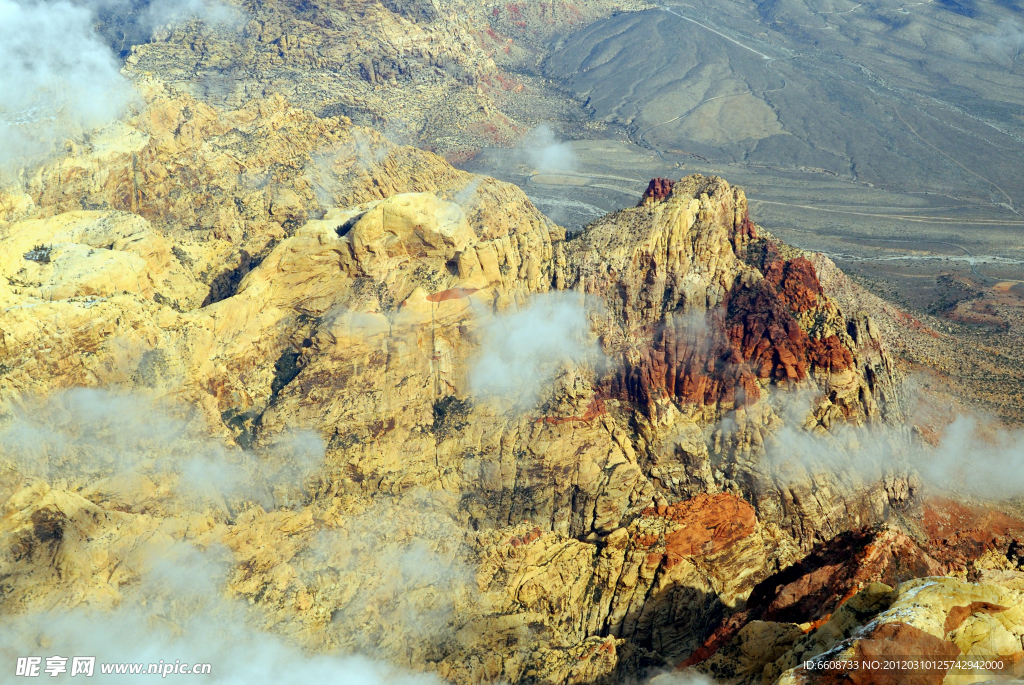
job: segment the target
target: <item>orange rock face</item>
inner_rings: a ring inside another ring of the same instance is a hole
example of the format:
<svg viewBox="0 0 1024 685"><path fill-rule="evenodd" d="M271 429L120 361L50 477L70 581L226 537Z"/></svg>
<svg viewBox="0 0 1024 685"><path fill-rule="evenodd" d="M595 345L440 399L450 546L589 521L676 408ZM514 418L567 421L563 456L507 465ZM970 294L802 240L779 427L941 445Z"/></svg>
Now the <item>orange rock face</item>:
<svg viewBox="0 0 1024 685"><path fill-rule="evenodd" d="M1008 610L1009 607L982 601L976 601L966 605L953 607L949 612L944 623L944 630L948 633L957 629L969 617L977 613L995 614Z"/></svg>
<svg viewBox="0 0 1024 685"><path fill-rule="evenodd" d="M701 648L692 654L682 666L689 666L702 662L731 640L747 622L757 620L798 623L816 622L826 618L855 593L873 582L880 582L893 586L905 579L941 575L944 568L902 532L886 529L862 529L845 533L817 546L801 561L769 577L757 585L748 597L746 610L730 617L714 630Z"/></svg>
<svg viewBox="0 0 1024 685"><path fill-rule="evenodd" d="M799 623L814 620L832 612L848 597L871 582L880 582L894 586L903 579L943 574L941 565L902 532L885 529L852 531L819 546L797 564L769 578L755 589L748 604L753 610L763 606L760 616L763 620L790 621Z"/></svg>
<svg viewBox="0 0 1024 685"><path fill-rule="evenodd" d="M753 533L757 523L754 509L744 500L726 493L713 496L702 494L673 506L646 509L643 514L661 516L681 523L682 527L666 536L666 554L670 559L674 556L679 558L718 551L732 543Z"/></svg>
<svg viewBox="0 0 1024 685"><path fill-rule="evenodd" d="M888 623L880 626L856 644L856 659L869 663L909 659L928 659L945 660L954 659L961 654L956 644L943 640L909 624L901 623ZM946 675L946 669L937 668L917 672L885 668L865 668L850 671L834 678L836 683L851 683L855 685L941 685Z"/></svg>
<svg viewBox="0 0 1024 685"><path fill-rule="evenodd" d="M852 353L836 335L813 340L801 327L797 319L800 314L819 307L825 300L813 266L805 257L782 260L773 244L768 243L761 265L765 278L750 287L738 283L728 294L723 306L698 322L686 317L668 318L656 333L638 364L624 363L624 368L613 384L611 395L623 395L646 406L659 397L674 397L684 402L709 405L724 401L747 406L760 398L759 378L785 382L804 380L814 368L837 373L850 368L854 362Z"/></svg>
<svg viewBox="0 0 1024 685"><path fill-rule="evenodd" d="M1024 522L1001 512L986 507L958 502L948 498L934 497L925 502L922 525L929 538L930 547L929 552L951 570L963 570L971 562L991 549L1008 554L1019 546L1024 538Z"/></svg>
<svg viewBox="0 0 1024 685"><path fill-rule="evenodd" d="M669 179L662 178L658 177L651 180L647 188L644 192L638 206L641 206L662 200L671 195L675 182Z"/></svg>

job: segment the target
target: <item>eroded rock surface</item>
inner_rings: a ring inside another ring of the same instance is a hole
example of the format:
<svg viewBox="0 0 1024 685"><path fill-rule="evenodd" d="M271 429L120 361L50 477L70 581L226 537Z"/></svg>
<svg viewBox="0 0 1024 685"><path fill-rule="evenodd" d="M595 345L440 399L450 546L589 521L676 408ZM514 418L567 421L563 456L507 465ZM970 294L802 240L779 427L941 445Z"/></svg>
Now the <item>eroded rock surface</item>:
<svg viewBox="0 0 1024 685"><path fill-rule="evenodd" d="M126 73L132 79L154 74L207 104L234 108L261 99L266 92L282 95L297 106L325 117L346 116L362 125L385 130L392 139L438 150L454 159L471 157L483 146L514 144L549 114L562 113L564 104L541 79L527 75L546 54L550 38L614 13L648 8L648 3L635 0L598 0L531 3L401 0L378 2L351 0L340 6L329 3L243 2L223 8L221 21L180 22L158 29L151 40L127 46Z"/></svg>
<svg viewBox="0 0 1024 685"><path fill-rule="evenodd" d="M778 684L830 682L885 683L968 683L1020 675L1024 612L1019 591L991 583L973 584L950 578L926 578L905 583L885 595L885 586L870 588L850 600L850 610L837 614L832 620L796 642L792 651L775 662L774 669L788 668L778 680ZM797 660L849 659L869 665L840 676L836 673L796 665ZM913 671L882 667L872 668L871 663L907 661L942 661L946 665ZM1003 663L1002 669L973 669L958 665L948 668L949 662L958 660L962 663L977 661ZM774 671L766 668L766 676Z"/></svg>
<svg viewBox="0 0 1024 685"><path fill-rule="evenodd" d="M513 186L459 172L435 155L391 144L341 118L321 118L272 98L221 111L151 82L144 113L108 132L110 141L77 150L3 193L0 233L0 399L7 431L2 471L4 614L29 614L44 607L115 606L147 572L148 560L182 544L229 552L227 591L262 612L260 622L310 651L369 651L456 682L596 683L715 654L743 654L750 674L758 650L779 662L795 638L791 624L833 620L862 588L944 570L899 532L844 533L918 511L917 480L895 467L866 472L786 457L787 430L841 449L841 428L899 421L898 372L871 318L837 304L821 285L813 260L759 230L750 219L744 193L718 178L687 176L658 201L622 210L569 239ZM196 428L183 443L103 447L132 426L103 423L135 404L154 417L184 414ZM582 320L571 346L530 348L535 356L553 355L540 374L508 344L533 345L530 325ZM243 475L202 494L183 495L193 455L212 455ZM459 569L409 585L400 572L410 545L434 567ZM50 436L45 458L26 459L22 435ZM441 627L420 633L401 619L426 608ZM515 371L498 393L479 379L507 362ZM132 453L130 465L82 456L98 444L101 453ZM1013 573L1009 546L992 572ZM305 471L290 470L310 451L318 460Z"/></svg>

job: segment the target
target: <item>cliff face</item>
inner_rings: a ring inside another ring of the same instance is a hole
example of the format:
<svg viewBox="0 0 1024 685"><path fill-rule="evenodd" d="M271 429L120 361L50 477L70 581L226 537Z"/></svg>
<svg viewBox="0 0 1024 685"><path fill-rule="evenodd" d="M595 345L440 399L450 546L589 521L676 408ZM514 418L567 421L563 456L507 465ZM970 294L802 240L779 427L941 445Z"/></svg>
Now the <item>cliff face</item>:
<svg viewBox="0 0 1024 685"><path fill-rule="evenodd" d="M916 482L897 470L873 473L777 459L787 430L827 440L843 426L880 425L899 417L899 376L872 319L840 307L823 290L814 263L753 225L743 192L719 178L690 177L570 239L512 186L458 172L430 153L395 146L340 118L322 119L271 98L222 113L151 83L144 113L3 192L0 231L0 401L6 413L1 525L5 614L30 613L44 606L115 605L145 575L148 561L180 543L229 550L228 593L252 601L267 625L310 650L368 650L457 682L593 682L712 655L748 620L791 621L829 587L932 573L936 561L904 539L886 542L905 565L865 551L866 572L804 562L777 598L759 583L838 534L916 510ZM199 496L181 495L196 453L242 475ZM460 569L413 585L395 580L396 557L411 544L436 565ZM116 442L131 434L132 404L174 428L172 441ZM442 633L420 636L401 618L428 607L444 615ZM26 457L20 437L54 434L43 457ZM135 455L129 464L88 457L91 450ZM986 551L963 548L958 565Z"/></svg>
<svg viewBox="0 0 1024 685"><path fill-rule="evenodd" d="M624 339L642 338L644 347L624 352L624 367L614 389L638 404L655 405L659 399L672 398L684 404L719 405L724 409L756 403L761 398L760 380L803 382L819 371L830 381L853 366L852 342L838 308L825 297L812 265L803 255L784 260L776 243L757 238L743 194L719 180L695 177L679 182L667 203L653 205L651 212L615 217L608 222L618 228L625 224L633 235L623 246L601 238L608 226L595 228L583 238L581 277L588 292L609 290L598 274L611 268L624 274L611 306L622 313L627 329L620 332ZM873 406L860 407L863 418L875 413Z"/></svg>
<svg viewBox="0 0 1024 685"><path fill-rule="evenodd" d="M889 491L866 487L855 474L834 473L827 482L813 483L812 467L803 475L773 473L764 451L784 422L785 404L809 407L795 420L812 433L825 434L841 425L880 424L893 417L876 400L896 395L900 376L867 317L846 319L818 282L813 265L806 257L758 232L749 219L744 193L720 179L690 177L676 183L669 198L613 215L591 227L570 250L578 274L575 286L601 297L607 309L617 314L602 335L604 348L617 367L602 384L601 391L633 408L640 452L646 452L656 484L676 497L722 490L742 494L757 506L760 517L780 523L806 545L823 528L843 529L883 518L890 509L903 507L913 485L891 483ZM727 416L736 423L703 446L671 449L675 433L710 428Z"/></svg>

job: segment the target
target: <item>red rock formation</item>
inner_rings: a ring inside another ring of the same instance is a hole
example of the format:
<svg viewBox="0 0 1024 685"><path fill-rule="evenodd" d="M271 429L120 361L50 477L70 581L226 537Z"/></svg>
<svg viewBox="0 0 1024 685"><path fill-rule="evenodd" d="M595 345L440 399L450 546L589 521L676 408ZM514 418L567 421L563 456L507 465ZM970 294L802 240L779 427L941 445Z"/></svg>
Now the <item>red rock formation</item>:
<svg viewBox="0 0 1024 685"><path fill-rule="evenodd" d="M813 621L833 612L847 598L872 582L880 582L893 586L905 580L941 574L942 567L912 540L901 532L887 529L868 531L862 530L836 537L795 565L766 580L753 591L747 608L763 608L759 615L764 620L800 622Z"/></svg>
<svg viewBox="0 0 1024 685"><path fill-rule="evenodd" d="M796 316L821 305L824 295L812 264L804 257L783 261L774 246L769 243L762 261L764 279L751 286L738 285L728 294L724 308L696 321L691 317L668 317L637 364L624 363L622 372L613 382L611 394L627 397L643 405L649 405L659 397L673 397L687 403L713 404L726 401L742 405L755 402L761 396L757 378L781 381L797 381L805 379L811 370L843 371L853 365L853 355L836 335L812 340L798 323Z"/></svg>
<svg viewBox="0 0 1024 685"><path fill-rule="evenodd" d="M757 522L754 509L746 501L733 495L722 493L715 495L701 494L677 504L646 509L642 513L646 516L658 516L681 523L681 527L665 536L667 561L671 564L672 560L700 554L710 554L726 547L736 541L754 533Z"/></svg>
<svg viewBox="0 0 1024 685"><path fill-rule="evenodd" d="M473 293L477 292L478 288L468 288L456 287L427 295L426 299L431 302L439 302L469 297Z"/></svg>
<svg viewBox="0 0 1024 685"><path fill-rule="evenodd" d="M753 239L757 238L756 225L750 218L749 207L744 213L743 217L739 225L733 227L733 236L735 242L736 237Z"/></svg>
<svg viewBox="0 0 1024 685"><path fill-rule="evenodd" d="M566 417L546 416L536 419L536 422L551 425L559 425L567 423L584 422L588 422L607 413L606 405L601 397L595 397L591 402L582 416L570 416Z"/></svg>
<svg viewBox="0 0 1024 685"><path fill-rule="evenodd" d="M882 624L856 643L854 659L861 663L867 664L909 660L948 660L957 658L961 653L956 644L943 640L909 624L899 622ZM860 668L838 674L834 682L856 685L941 685L948 669L939 667L915 671L887 668Z"/></svg>
<svg viewBox="0 0 1024 685"><path fill-rule="evenodd" d="M774 258L765 265L764 272L765 280L775 288L780 300L794 313L802 313L818 306L824 294L813 265L803 256L787 261L778 258L774 245L769 244L769 250Z"/></svg>
<svg viewBox="0 0 1024 685"><path fill-rule="evenodd" d="M680 667L686 667L702 662L731 640L747 622L754 620L800 623L819 622L828 618L840 605L870 583L879 582L892 586L909 579L943 574L944 568L902 532L886 528L866 528L845 533L817 546L801 561L769 577L757 585L749 596L745 610L726 619L711 635Z"/></svg>
<svg viewBox="0 0 1024 685"><path fill-rule="evenodd" d="M967 605L953 607L948 613L944 623L944 630L948 633L955 630L969 617L976 613L980 612L990 614L995 614L1008 610L1008 607L981 601L974 601Z"/></svg>
<svg viewBox="0 0 1024 685"><path fill-rule="evenodd" d="M1024 538L1024 522L989 507L959 502L946 498L937 497L929 499L924 505L922 526L929 539L929 553L947 566L948 571L969 570L971 563L987 551L996 550L1010 557Z"/></svg>
<svg viewBox="0 0 1024 685"><path fill-rule="evenodd" d="M662 178L658 177L651 180L647 188L644 192L638 206L641 206L663 200L671 195L675 182L669 179Z"/></svg>
<svg viewBox="0 0 1024 685"><path fill-rule="evenodd" d="M509 540L509 544L513 547L519 547L528 544L541 537L541 532L539 527L534 527L530 532L522 536L514 536Z"/></svg>
<svg viewBox="0 0 1024 685"><path fill-rule="evenodd" d="M703 644L678 665L676 669L685 669L702 663L714 655L720 649L728 645L750 619L747 612L740 612L725 619L710 635Z"/></svg>

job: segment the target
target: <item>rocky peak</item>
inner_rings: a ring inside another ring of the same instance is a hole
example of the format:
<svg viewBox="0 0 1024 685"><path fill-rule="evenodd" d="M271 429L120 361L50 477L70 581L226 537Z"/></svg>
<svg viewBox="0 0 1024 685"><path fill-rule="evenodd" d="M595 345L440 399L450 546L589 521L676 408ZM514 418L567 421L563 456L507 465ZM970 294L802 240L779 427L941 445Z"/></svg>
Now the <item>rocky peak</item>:
<svg viewBox="0 0 1024 685"><path fill-rule="evenodd" d="M651 179L637 206L641 206L662 200L666 198L672 193L672 189L675 182L669 179L661 178L657 178Z"/></svg>
<svg viewBox="0 0 1024 685"><path fill-rule="evenodd" d="M885 418L879 394L892 382L883 340L869 319L842 311L819 281L817 263L752 225L743 191L714 176L679 179L663 197L606 217L570 239L514 187L454 170L436 155L398 146L340 119L323 120L277 99L223 112L153 86L149 110L114 133L119 145L96 146L42 169L19 188L3 190L5 221L0 227L0 401L8 411L73 387L120 388L191 406L218 443L242 454L263 453L295 430L313 430L324 443L323 459L314 477L278 487L271 511L243 501L212 509L169 496L166 474L46 483L22 464L0 472L9 496L0 532L22 556L5 561L24 609L100 594L111 601L142 571L102 545L121 534L127 550L157 529L229 547L239 568L231 590L268 612L273 624L316 650L338 644L331 617L349 611L351 579L309 549L323 532L339 532L370 504L413 496L445 503L445 525L408 523L423 538L464 540L480 597L458 605L458 636L429 652L418 646L402 655L455 681L599 682L645 666L677 664L706 645L711 630L744 610L746 597L768 576L794 563L824 537L881 520L914 495L898 474L879 484L817 472L785 477L766 458L766 443L790 423L772 397L814 396L808 425L815 430ZM556 335L513 330L523 318L579 316L584 340L560 348L550 371L524 392L488 393L474 379L480 364L513 359L513 377L532 369L513 347ZM757 615L764 622L789 620L784 610L820 593L822 578L854 584L886 575L835 569L825 562L781 582L779 609ZM103 522L104 536L80 542L97 564L64 574L87 521ZM494 646L515 636L516 657L494 662ZM92 211L72 210L75 198L87 197ZM377 577L367 577L359 592L376 592ZM897 540L878 549L907 550Z"/></svg>
<svg viewBox="0 0 1024 685"><path fill-rule="evenodd" d="M649 409L666 400L718 407L720 412L756 402L773 383L802 383L815 376L827 383L842 376L854 363L853 343L841 312L825 295L810 261L796 252L787 258L771 236L758 237L748 213L745 195L721 179L691 176L671 185L654 178L639 207L623 211L595 225L565 246L579 288L602 299L621 324L603 333L606 352L623 361L620 370L605 391ZM865 406L859 413L869 415L875 410Z"/></svg>

